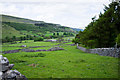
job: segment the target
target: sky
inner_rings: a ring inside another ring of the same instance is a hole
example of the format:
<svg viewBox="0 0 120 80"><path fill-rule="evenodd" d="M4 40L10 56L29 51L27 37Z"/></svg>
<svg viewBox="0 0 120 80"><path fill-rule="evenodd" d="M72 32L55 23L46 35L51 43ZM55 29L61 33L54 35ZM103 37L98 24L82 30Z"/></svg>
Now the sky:
<svg viewBox="0 0 120 80"><path fill-rule="evenodd" d="M0 0L0 14L4 14L19 17L26 18L34 20L42 21L50 23L61 24L62 26L66 26L74 28L86 29L85 28L92 20L91 18L95 16L98 16L101 11L103 14L104 5L109 6L107 5L111 2L108 0Z"/></svg>

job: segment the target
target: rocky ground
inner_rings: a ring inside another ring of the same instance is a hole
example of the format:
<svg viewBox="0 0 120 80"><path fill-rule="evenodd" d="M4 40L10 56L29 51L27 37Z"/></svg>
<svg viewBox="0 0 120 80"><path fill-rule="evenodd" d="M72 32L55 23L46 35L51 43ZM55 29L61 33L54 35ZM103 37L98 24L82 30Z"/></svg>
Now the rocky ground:
<svg viewBox="0 0 120 80"><path fill-rule="evenodd" d="M14 64L9 64L9 62L7 58L2 56L1 54L0 56L0 80L29 80L27 78L18 71L16 70L10 70L13 68Z"/></svg>

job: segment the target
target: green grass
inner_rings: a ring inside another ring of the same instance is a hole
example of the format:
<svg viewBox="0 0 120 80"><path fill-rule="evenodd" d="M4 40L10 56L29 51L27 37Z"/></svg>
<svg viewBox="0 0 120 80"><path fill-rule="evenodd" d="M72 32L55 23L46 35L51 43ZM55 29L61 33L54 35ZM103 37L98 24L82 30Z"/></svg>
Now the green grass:
<svg viewBox="0 0 120 80"><path fill-rule="evenodd" d="M34 46L50 46L60 44L58 43L46 42L28 42L26 43L22 43L12 44L4 43L3 46L19 46L26 45L27 47Z"/></svg>
<svg viewBox="0 0 120 80"><path fill-rule="evenodd" d="M118 78L118 58L111 57L105 56L100 56L96 54L91 54L85 53L80 50L76 49L76 46L70 46L68 45L64 46L60 46L66 50L57 51L39 52L21 52L10 54L3 54L3 56L6 56L10 62L10 63L15 64L14 68L12 69L16 69L19 71L28 78ZM42 42L35 42L33 43L26 43L27 46L46 46L50 45L52 46L58 43ZM12 44L12 46L23 45L24 43L22 44ZM37 55L41 55L41 54L45 56L35 56ZM47 48L45 47L44 47L45 49Z"/></svg>
<svg viewBox="0 0 120 80"><path fill-rule="evenodd" d="M23 43L27 43L34 42L34 40L22 40L22 42ZM21 41L20 41L15 41L19 43L20 42L21 42Z"/></svg>
<svg viewBox="0 0 120 80"><path fill-rule="evenodd" d="M62 39L67 40L68 40L68 39L72 41L75 37L65 37Z"/></svg>
<svg viewBox="0 0 120 80"><path fill-rule="evenodd" d="M1 48L3 49L1 50L0 51L5 51L18 49L24 49L21 47L10 47L6 46Z"/></svg>
<svg viewBox="0 0 120 80"><path fill-rule="evenodd" d="M14 36L18 37L21 36L20 32L13 28L14 27L9 26L6 24L2 24L2 39L4 39L6 37L12 38Z"/></svg>
<svg viewBox="0 0 120 80"><path fill-rule="evenodd" d="M72 42L68 42L70 43L64 43L67 44L75 44Z"/></svg>
<svg viewBox="0 0 120 80"><path fill-rule="evenodd" d="M52 36L54 34L52 33L46 33L45 36Z"/></svg>
<svg viewBox="0 0 120 80"><path fill-rule="evenodd" d="M0 51L5 51L18 49L22 49L27 48L33 46L47 46L45 47L31 48L29 49L35 49L33 50L42 49L49 49L53 47L56 47L54 46L59 44L59 43L45 42L33 42L33 40L24 40L23 43L19 43L15 44L5 43L2 45L2 49L0 49ZM19 47L23 45L27 45L27 47ZM19 42L19 41L18 40L18 42ZM26 42L26 43L25 44L25 42Z"/></svg>

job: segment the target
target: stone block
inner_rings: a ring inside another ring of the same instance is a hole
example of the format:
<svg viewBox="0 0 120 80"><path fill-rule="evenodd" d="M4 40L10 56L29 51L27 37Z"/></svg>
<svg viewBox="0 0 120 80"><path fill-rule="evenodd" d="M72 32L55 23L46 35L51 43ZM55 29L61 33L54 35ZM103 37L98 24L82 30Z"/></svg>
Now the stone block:
<svg viewBox="0 0 120 80"><path fill-rule="evenodd" d="M27 78L19 72L16 70L10 70L13 68L14 64L9 64L9 62L7 58L2 56L1 54L0 57L0 68L1 66L0 75L0 80L27 80Z"/></svg>

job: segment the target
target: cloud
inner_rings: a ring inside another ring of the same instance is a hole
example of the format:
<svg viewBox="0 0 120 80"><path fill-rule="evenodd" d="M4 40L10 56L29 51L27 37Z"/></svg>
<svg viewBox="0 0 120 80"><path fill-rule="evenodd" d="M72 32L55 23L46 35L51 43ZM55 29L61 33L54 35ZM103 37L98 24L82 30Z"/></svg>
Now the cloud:
<svg viewBox="0 0 120 80"><path fill-rule="evenodd" d="M0 7L1 8L0 11L2 14L12 15L15 16L27 18L37 20L48 22L59 24L67 26L80 28L84 28L91 22L91 18L103 11L104 6L102 5L104 4L108 5L109 4L109 0L28 0L10 0L1 0Z"/></svg>

